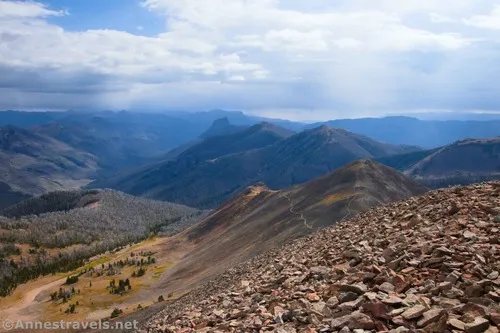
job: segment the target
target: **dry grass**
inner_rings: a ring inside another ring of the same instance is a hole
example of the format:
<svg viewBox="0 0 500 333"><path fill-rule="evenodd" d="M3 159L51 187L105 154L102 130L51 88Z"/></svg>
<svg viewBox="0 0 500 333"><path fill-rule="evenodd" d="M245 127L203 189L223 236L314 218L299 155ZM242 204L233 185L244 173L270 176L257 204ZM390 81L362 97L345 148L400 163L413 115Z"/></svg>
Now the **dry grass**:
<svg viewBox="0 0 500 333"><path fill-rule="evenodd" d="M110 261L110 257L108 256L102 256L97 259L90 262L84 266L76 270L80 271L82 270L94 268L101 265L106 263Z"/></svg>
<svg viewBox="0 0 500 333"><path fill-rule="evenodd" d="M156 288L155 284L160 283L163 276L174 264L178 260L172 256L173 252L163 250L168 239L162 238L151 238L141 243L133 245L114 253L108 253L92 258L90 262L72 272L56 274L31 281L19 287L11 296L1 299L0 304L0 309L6 309L13 316L29 309L24 320L34 319L50 321L66 320L64 321L95 319L109 317L114 308L121 308L125 314L135 312L139 303L143 307L153 304L161 291ZM119 274L112 276L91 277L84 275L80 276L78 282L70 286L63 285L65 278L70 275L74 275L85 269L99 267L103 264L112 263L130 256L131 252L136 252L145 251L155 252L156 264L147 266L146 274L141 277L131 277L134 270L138 270L136 266L124 267ZM130 279L132 289L121 296L116 294L110 294L107 288L112 279L119 280ZM62 300L55 302L50 300L50 294L59 290L60 287L67 289L74 287L76 291L80 290L80 294L76 294L66 303L62 303ZM37 289L37 301L32 302L25 299L25 294ZM63 312L71 305L77 303L75 314L67 314ZM59 284L53 284L59 280Z"/></svg>
<svg viewBox="0 0 500 333"><path fill-rule="evenodd" d="M165 263L167 264L155 266L152 270L152 279L156 279L160 278L163 273L169 268L172 266L172 263Z"/></svg>
<svg viewBox="0 0 500 333"><path fill-rule="evenodd" d="M342 191L329 195L325 197L319 202L318 201L318 205L330 205L334 203L348 199L356 195L356 192L351 190L352 191Z"/></svg>
<svg viewBox="0 0 500 333"><path fill-rule="evenodd" d="M107 318L115 307L121 308L129 313L135 310L130 302L136 295L140 293L142 288L149 286L151 279L155 279L157 273L159 277L166 269L168 265L162 265L160 269L153 269L149 268L144 276L132 278L132 274L136 267L124 267L120 274L112 276L90 277L81 277L77 283L71 286L76 290L80 290L80 294L74 296L66 304L61 301L53 302L49 301L47 307L44 312L43 319L48 320L81 320L89 318L102 317L104 314ZM124 280L128 278L133 288L122 295L110 294L108 287L111 280ZM70 304L76 304L77 301L76 314L65 314L64 312ZM57 288L51 291L57 291ZM92 286L89 285L92 281Z"/></svg>

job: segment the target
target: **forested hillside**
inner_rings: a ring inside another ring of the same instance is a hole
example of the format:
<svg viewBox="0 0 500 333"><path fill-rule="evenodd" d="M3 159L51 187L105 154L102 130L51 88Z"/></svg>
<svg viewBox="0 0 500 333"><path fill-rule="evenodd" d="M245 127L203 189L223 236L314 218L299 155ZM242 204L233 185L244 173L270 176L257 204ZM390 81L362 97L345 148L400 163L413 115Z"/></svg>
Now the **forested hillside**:
<svg viewBox="0 0 500 333"><path fill-rule="evenodd" d="M186 206L138 198L115 191L105 190L57 192L34 198L0 211L0 274L0 295L4 296L10 293L18 284L41 275L74 269L84 264L85 260L93 256L118 247L142 240L151 235L162 233L171 234L179 231L195 222L204 212Z"/></svg>

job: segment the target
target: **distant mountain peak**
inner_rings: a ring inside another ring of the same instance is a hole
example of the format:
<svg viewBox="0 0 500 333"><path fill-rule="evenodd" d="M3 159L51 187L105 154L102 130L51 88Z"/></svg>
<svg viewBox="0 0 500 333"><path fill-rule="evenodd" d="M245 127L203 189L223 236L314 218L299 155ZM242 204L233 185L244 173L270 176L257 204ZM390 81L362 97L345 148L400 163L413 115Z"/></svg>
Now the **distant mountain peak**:
<svg viewBox="0 0 500 333"><path fill-rule="evenodd" d="M370 159L362 159L355 161L348 165L363 167L378 167L387 168L387 167L380 163L374 160Z"/></svg>
<svg viewBox="0 0 500 333"><path fill-rule="evenodd" d="M217 109L213 109L209 111L205 111L208 113L212 113L229 114L234 114L243 115L245 114L241 111L236 110L232 110L228 111L228 110Z"/></svg>
<svg viewBox="0 0 500 333"><path fill-rule="evenodd" d="M325 133L329 132L329 131L332 127L326 124L324 124L318 127L313 128L308 132L313 133Z"/></svg>
<svg viewBox="0 0 500 333"><path fill-rule="evenodd" d="M371 159L360 159L344 166L340 170L356 173L354 174L365 173L372 175L374 171L385 173L397 173L396 170Z"/></svg>
<svg viewBox="0 0 500 333"><path fill-rule="evenodd" d="M352 141L357 138L361 138L361 136L343 129L326 125L323 125L318 127L302 132L298 138L306 144L309 145L313 143L319 144L321 145L331 143L337 143L341 142Z"/></svg>
<svg viewBox="0 0 500 333"><path fill-rule="evenodd" d="M255 125L254 125L249 128L249 131L254 132L272 132L284 137L284 138L289 137L296 133L292 131L287 129L271 123L267 122L261 122Z"/></svg>
<svg viewBox="0 0 500 333"><path fill-rule="evenodd" d="M325 124L318 127L314 128L309 131L309 133L314 134L318 134L326 136L338 135L342 135L351 134L355 135L355 134L342 128L329 126L331 125L329 125Z"/></svg>
<svg viewBox="0 0 500 333"><path fill-rule="evenodd" d="M276 129L280 129L282 128L278 126L264 121L265 122L261 122L253 126L254 127L256 128L265 130L268 129L272 130Z"/></svg>
<svg viewBox="0 0 500 333"><path fill-rule="evenodd" d="M335 174L336 175L343 173L344 174L352 174L353 176L358 173L369 169L373 169L384 168L389 169L389 168L379 163L369 159L361 159L347 164L339 168L332 171L324 176L322 178L327 178L331 175Z"/></svg>
<svg viewBox="0 0 500 333"><path fill-rule="evenodd" d="M229 119L227 116L220 118L213 121L212 125L199 137L201 138L205 138L222 135L229 134L241 128L240 126L234 125L230 123Z"/></svg>
<svg viewBox="0 0 500 333"><path fill-rule="evenodd" d="M214 121L212 126L219 126L224 125L222 126L230 125L230 122L228 117L226 116L219 119L214 120Z"/></svg>

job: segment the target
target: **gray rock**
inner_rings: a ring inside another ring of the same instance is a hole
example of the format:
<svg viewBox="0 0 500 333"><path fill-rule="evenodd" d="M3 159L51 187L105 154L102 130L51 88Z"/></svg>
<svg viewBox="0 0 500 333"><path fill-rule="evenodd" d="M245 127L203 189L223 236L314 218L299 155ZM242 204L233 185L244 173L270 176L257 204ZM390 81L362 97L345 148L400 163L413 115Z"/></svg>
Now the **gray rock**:
<svg viewBox="0 0 500 333"><path fill-rule="evenodd" d="M486 331L489 327L490 325L488 320L484 318L480 317L474 318L474 322L465 324L465 332L468 333L482 333Z"/></svg>
<svg viewBox="0 0 500 333"><path fill-rule="evenodd" d="M388 282L384 282L379 286L378 287L379 290L389 294L390 293L394 292L395 288L396 287L392 284Z"/></svg>
<svg viewBox="0 0 500 333"><path fill-rule="evenodd" d="M337 318L331 321L331 328L338 329L342 327L346 326L350 329L365 329L369 330L375 327L373 320L368 316L362 313L358 312L354 312L354 313Z"/></svg>
<svg viewBox="0 0 500 333"><path fill-rule="evenodd" d="M427 326L432 323L437 322L442 316L446 314L446 311L443 309L438 309L432 309L425 312L424 312L422 317L417 323L418 327L423 327Z"/></svg>
<svg viewBox="0 0 500 333"><path fill-rule="evenodd" d="M351 292L355 293L359 295L363 295L366 291L367 293L367 287L366 285L362 283L357 283L359 284L344 284L340 285L340 291L345 292Z"/></svg>
<svg viewBox="0 0 500 333"><path fill-rule="evenodd" d="M421 305L416 305L409 309L408 309L401 314L401 316L405 319L410 320L418 318L422 316L426 311L427 310L425 306Z"/></svg>
<svg viewBox="0 0 500 333"><path fill-rule="evenodd" d="M466 327L466 324L459 320L455 318L451 318L448 320L448 324L452 327L459 330L464 331Z"/></svg>
<svg viewBox="0 0 500 333"><path fill-rule="evenodd" d="M350 291L346 292L341 292L339 295L338 299L340 303L343 303L352 301L356 300L359 296L358 294Z"/></svg>

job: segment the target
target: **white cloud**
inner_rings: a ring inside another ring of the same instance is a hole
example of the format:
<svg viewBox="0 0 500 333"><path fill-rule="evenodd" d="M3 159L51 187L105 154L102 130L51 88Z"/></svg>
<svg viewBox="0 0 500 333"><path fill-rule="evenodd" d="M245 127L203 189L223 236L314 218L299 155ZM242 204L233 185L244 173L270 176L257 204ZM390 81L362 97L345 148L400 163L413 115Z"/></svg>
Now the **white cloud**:
<svg viewBox="0 0 500 333"><path fill-rule="evenodd" d="M165 18L166 30L155 36L148 36L143 26L135 26L141 35L107 29L104 22L101 30L68 31L52 22L49 17L68 14L57 9L34 2L0 0L0 108L35 108L55 102L54 93L63 108L73 101L78 106L91 103L111 107L138 107L145 106L207 109L211 107L253 110L309 110L306 114L327 114L327 110L336 110L334 114L355 111L359 114L378 114L396 110L419 108L434 109L471 107L477 101L495 103L500 92L500 86L489 83L499 70L495 60L499 57L498 36L485 30L500 29L500 6L493 7L494 0L342 0L333 2L326 0L144 0L140 2L144 9Z"/></svg>
<svg viewBox="0 0 500 333"><path fill-rule="evenodd" d="M447 16L442 15L435 13L430 13L429 16L432 22L435 23L454 23L458 21Z"/></svg>
<svg viewBox="0 0 500 333"><path fill-rule="evenodd" d="M500 5L496 5L493 9L489 15L477 15L473 16L469 19L465 19L464 22L469 25L485 29L500 30Z"/></svg>
<svg viewBox="0 0 500 333"><path fill-rule="evenodd" d="M51 10L44 5L40 3L28 1L23 2L19 1L0 1L0 18L31 18L53 16L59 16L67 14L63 11Z"/></svg>
<svg viewBox="0 0 500 333"><path fill-rule="evenodd" d="M368 6L364 8L347 9L335 8L322 12L311 12L280 8L281 2L270 0L215 0L202 2L194 0L144 0L143 5L147 8L160 12L169 17L170 29L176 30L200 32L210 28L218 42L234 42L237 46L258 47L266 51L274 51L278 50L288 52L300 51L325 52L330 51L337 45L367 47L374 50L402 51L427 47L452 49L464 46L468 42L458 34L442 34L404 25L400 16L392 12L384 12Z"/></svg>

